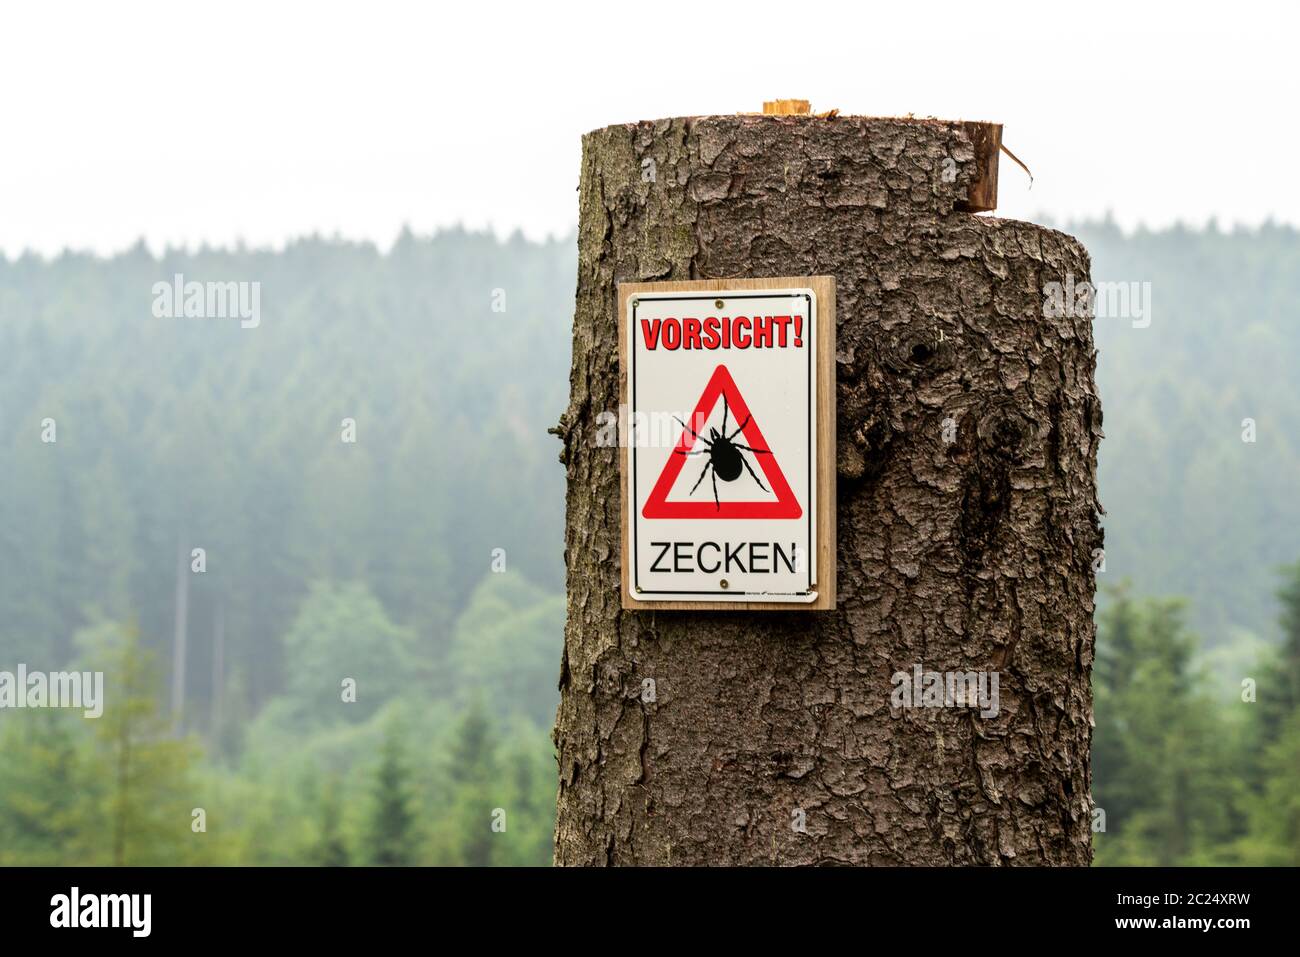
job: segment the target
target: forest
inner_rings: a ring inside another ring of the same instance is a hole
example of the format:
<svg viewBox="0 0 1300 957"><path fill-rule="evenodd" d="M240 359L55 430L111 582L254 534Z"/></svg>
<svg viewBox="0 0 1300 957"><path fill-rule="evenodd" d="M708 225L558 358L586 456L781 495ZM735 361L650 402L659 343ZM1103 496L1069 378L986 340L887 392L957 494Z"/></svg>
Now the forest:
<svg viewBox="0 0 1300 957"><path fill-rule="evenodd" d="M331 237L307 237L282 249L202 248L0 260L0 670L104 672L103 716L53 709L0 709L0 864L549 865L556 776L550 734L564 631L563 472L552 427L565 407L576 257L573 236L540 241L453 229L419 237L406 230L388 250ZM1093 253L1093 280L1151 284L1145 325L1110 316L1095 321L1106 434L1100 461L1106 545L1098 612L1093 783L1097 864L1300 864L1300 379L1300 345L1290 336L1300 295L1300 234L1285 226L1124 231L1104 221L1066 225ZM154 286L180 276L200 282L257 284L257 323L154 308Z"/></svg>

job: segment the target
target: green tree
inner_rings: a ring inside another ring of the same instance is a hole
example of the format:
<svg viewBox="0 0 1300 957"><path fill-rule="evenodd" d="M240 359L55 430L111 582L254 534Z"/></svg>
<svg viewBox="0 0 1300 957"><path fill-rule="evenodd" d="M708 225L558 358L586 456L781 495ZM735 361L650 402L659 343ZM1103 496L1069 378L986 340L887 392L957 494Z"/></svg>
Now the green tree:
<svg viewBox="0 0 1300 957"><path fill-rule="evenodd" d="M103 842L95 856L109 865L178 864L202 857L201 838L191 832L193 801L188 774L196 751L190 740L171 738L171 723L160 716L156 698L161 684L151 654L141 647L139 629L106 624L78 635L92 669L104 671L107 702L94 730L97 746L93 776L102 789Z"/></svg>
<svg viewBox="0 0 1300 957"><path fill-rule="evenodd" d="M516 866L549 866L552 860L556 789L554 753L549 731L521 719L516 721L501 749L503 770L509 777L508 797L502 808L508 811L509 830L505 835L493 835L502 851L495 856L495 863Z"/></svg>
<svg viewBox="0 0 1300 957"><path fill-rule="evenodd" d="M1257 684L1248 747L1257 760L1250 766L1242 802L1248 826L1237 848L1241 857L1233 863L1300 866L1300 561L1282 568L1282 584L1278 591L1281 643L1265 661Z"/></svg>
<svg viewBox="0 0 1300 957"><path fill-rule="evenodd" d="M494 811L508 802L508 784L498 778L497 737L481 699L475 696L463 712L452 733L448 749L439 769L440 775L446 782L442 799L432 812L433 827L431 857L435 864L487 867L494 862L494 851L501 833L493 831ZM509 826L508 808L505 826Z"/></svg>
<svg viewBox="0 0 1300 957"><path fill-rule="evenodd" d="M563 642L564 598L547 593L508 568L503 574L488 573L474 591L453 630L450 658L457 685L498 704L501 715L524 715L537 725L551 725L559 699L557 686Z"/></svg>
<svg viewBox="0 0 1300 957"><path fill-rule="evenodd" d="M1227 841L1232 834L1233 771L1231 750L1221 736L1222 719L1205 687L1205 677L1194 665L1197 642L1183 625L1184 603L1180 600L1137 600L1120 588L1099 620L1098 652L1094 675L1096 727L1093 750L1094 801L1106 814L1107 831L1095 837L1098 864L1186 864Z"/></svg>
<svg viewBox="0 0 1300 957"><path fill-rule="evenodd" d="M75 863L77 850L93 831L94 817L87 796L96 783L87 779L86 757L75 733L75 723L85 719L44 709L7 716L0 731L0 807L0 866L26 865L47 866Z"/></svg>
<svg viewBox="0 0 1300 957"><path fill-rule="evenodd" d="M1282 735L1284 728L1296 712L1300 710L1300 561L1281 568L1282 584L1277 593L1280 608L1279 617L1282 639L1274 654L1264 668L1257 686L1258 742L1265 747Z"/></svg>
<svg viewBox="0 0 1300 957"><path fill-rule="evenodd" d="M394 624L364 583L331 584L322 582L313 584L283 641L289 675L284 705L301 728L344 720L363 721L410 686L412 671L419 663L412 631ZM343 681L355 682L355 702L344 699Z"/></svg>
<svg viewBox="0 0 1300 957"><path fill-rule="evenodd" d="M378 866L407 866L413 863L415 820L411 807L410 782L410 771L405 762L400 738L395 726L390 725L384 737L374 781L367 845L371 863Z"/></svg>
<svg viewBox="0 0 1300 957"><path fill-rule="evenodd" d="M349 856L348 849L341 830L342 807L338 782L332 778L324 786L321 793L319 814L320 832L313 851L313 863L319 866L330 867L338 867L349 866Z"/></svg>
<svg viewBox="0 0 1300 957"><path fill-rule="evenodd" d="M1240 858L1233 863L1266 866L1300 866L1300 710L1296 710L1277 732L1275 738L1262 755L1260 763L1260 776L1263 782L1259 792L1247 796L1248 832L1239 844Z"/></svg>

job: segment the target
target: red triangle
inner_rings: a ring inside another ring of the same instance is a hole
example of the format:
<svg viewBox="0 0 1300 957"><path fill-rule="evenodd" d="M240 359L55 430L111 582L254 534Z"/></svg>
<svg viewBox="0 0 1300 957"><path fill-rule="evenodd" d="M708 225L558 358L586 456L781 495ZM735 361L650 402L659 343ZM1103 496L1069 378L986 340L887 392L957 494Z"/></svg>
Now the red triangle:
<svg viewBox="0 0 1300 957"><path fill-rule="evenodd" d="M642 510L643 517L649 519L795 519L802 516L802 510L773 454L753 456L776 496L776 501L738 502L715 502L712 498L686 502L668 502L667 496L690 456L683 454L692 450L696 439L684 428ZM760 449L769 448L726 366L719 365L708 382L690 420L691 428L701 430L725 389L728 406L738 423L750 419L743 431L747 445Z"/></svg>

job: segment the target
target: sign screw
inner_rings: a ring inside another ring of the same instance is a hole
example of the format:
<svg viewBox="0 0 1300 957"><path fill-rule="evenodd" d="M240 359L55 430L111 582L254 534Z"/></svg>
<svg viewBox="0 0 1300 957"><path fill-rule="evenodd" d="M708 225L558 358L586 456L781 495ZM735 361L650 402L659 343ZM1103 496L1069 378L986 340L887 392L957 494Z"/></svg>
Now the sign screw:
<svg viewBox="0 0 1300 957"><path fill-rule="evenodd" d="M725 308L723 300L719 299L715 301L715 307L719 309Z"/></svg>
<svg viewBox="0 0 1300 957"><path fill-rule="evenodd" d="M723 578L720 582L720 587L725 590L729 588L729 581Z"/></svg>

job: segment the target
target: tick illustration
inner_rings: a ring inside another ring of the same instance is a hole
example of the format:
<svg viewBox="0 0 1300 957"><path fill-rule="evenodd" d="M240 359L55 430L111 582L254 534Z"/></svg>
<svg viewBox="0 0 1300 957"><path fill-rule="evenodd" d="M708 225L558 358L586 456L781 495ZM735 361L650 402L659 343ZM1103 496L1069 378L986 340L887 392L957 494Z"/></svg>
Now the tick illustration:
<svg viewBox="0 0 1300 957"><path fill-rule="evenodd" d="M724 415L721 434L716 428L709 428L709 438L705 438L680 419L675 419L697 439L704 443L706 448L689 452L681 449L674 449L676 454L689 456L707 454L709 458L689 494L694 494L704 477L712 471L712 481L715 504L720 511L720 501L717 489L717 481L720 477L724 482L732 482L740 477L742 470L747 471L764 492L768 490L742 453L746 451L755 454L771 454L769 450L752 448L746 445L733 441L748 426L751 416L747 415L745 421L732 433L727 433L729 412L725 389L722 393L724 408Z"/></svg>

